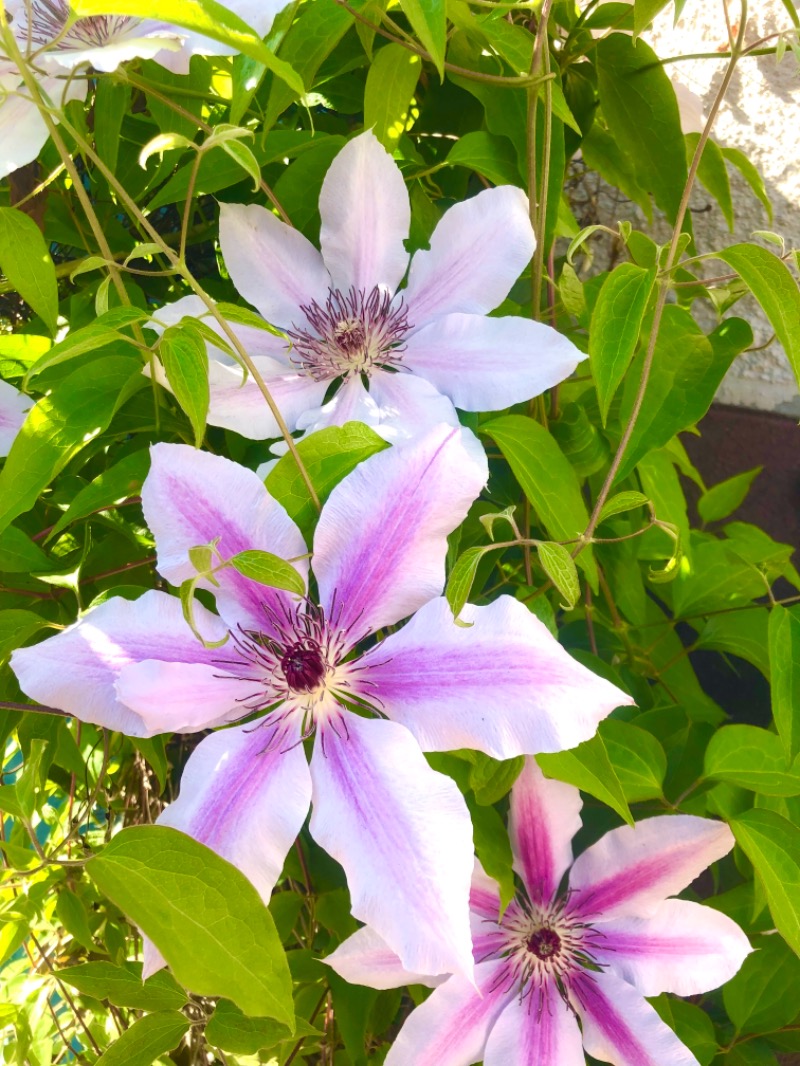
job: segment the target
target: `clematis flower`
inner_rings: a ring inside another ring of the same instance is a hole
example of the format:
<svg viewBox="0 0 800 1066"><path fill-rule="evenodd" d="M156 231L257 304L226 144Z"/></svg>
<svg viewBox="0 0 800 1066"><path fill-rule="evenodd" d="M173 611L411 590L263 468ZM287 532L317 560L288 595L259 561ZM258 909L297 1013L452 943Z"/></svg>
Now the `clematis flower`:
<svg viewBox="0 0 800 1066"><path fill-rule="evenodd" d="M751 950L745 934L730 918L713 909L672 897L733 847L733 836L723 823L691 816L659 816L611 831L572 862L572 837L580 828L581 794L572 786L544 778L534 760L529 758L511 793L510 829L515 869L525 889L501 916L498 885L476 866L470 900L473 923L476 985L455 974L444 982L408 1018L386 1060L387 1066L469 1066L481 1060L488 1066L585 1066L584 1053L615 1066L698 1066L697 1060L645 1000L664 991L686 996L705 992L730 980ZM385 988L420 982L419 972L408 973L375 930L365 926L325 960L348 981ZM571 865L567 891L560 894L559 885Z"/></svg>
<svg viewBox="0 0 800 1066"><path fill-rule="evenodd" d="M30 399L17 391L14 387L4 381L0 380L0 458L7 455L15 438L25 419L27 411L31 405Z"/></svg>
<svg viewBox="0 0 800 1066"><path fill-rule="evenodd" d="M397 292L410 265L404 245L410 226L410 203L400 169L369 130L353 139L336 155L320 191L321 254L306 238L259 205L221 205L220 242L228 272L239 292L272 324L287 333L287 340L263 334L254 353L272 360L264 369L267 382L291 429L312 430L353 420L367 423L388 440L411 437L444 420L456 425L454 406L466 411L499 410L537 395L569 376L583 356L568 340L549 327L521 317L487 317L504 299L532 256L535 244L525 194L513 185L489 189L450 208L436 227L428 250L414 254L405 288ZM212 350L210 421L257 440L276 437L279 431L252 379L241 388L241 371ZM181 314L199 313L198 300L181 301Z"/></svg>
<svg viewBox="0 0 800 1066"><path fill-rule="evenodd" d="M226 55L236 51L229 46L163 21L116 15L98 15L76 19L71 15L69 0L6 0L6 7L12 16L15 35L24 54L35 56L37 62L54 72L57 68L71 70L82 65L88 65L99 71L112 72L123 62L136 58L152 58L175 73L188 73L191 55ZM261 37L266 34L275 16L285 5L284 0L228 0L225 6L244 21Z"/></svg>
<svg viewBox="0 0 800 1066"><path fill-rule="evenodd" d="M299 599L249 580L230 567L216 573L216 614L196 606L196 626L217 648L200 643L185 623L178 598L152 590L134 602L112 598L62 633L13 654L12 666L27 695L85 720L136 736L201 730L261 715L203 738L186 765L179 796L159 821L189 833L241 868L267 900L312 803L310 833L345 868L355 916L373 925L412 971L473 973L468 905L473 850L469 814L453 781L431 769L421 752L472 746L499 758L572 746L592 735L599 720L628 697L574 661L524 605L508 597L464 612L470 628L456 627L442 593L448 534L460 524L487 479L486 458L470 434L444 426L409 445L385 450L363 462L333 490L320 515L312 549L318 600ZM214 540L223 559L252 548L284 556L306 577L305 543L299 530L253 472L230 461L180 445L156 444L142 494L144 513L156 539L159 572L175 585L195 575L188 551ZM406 625L377 642L373 635L411 616ZM310 768L301 742L315 733ZM160 962L151 948L145 964L150 973Z"/></svg>

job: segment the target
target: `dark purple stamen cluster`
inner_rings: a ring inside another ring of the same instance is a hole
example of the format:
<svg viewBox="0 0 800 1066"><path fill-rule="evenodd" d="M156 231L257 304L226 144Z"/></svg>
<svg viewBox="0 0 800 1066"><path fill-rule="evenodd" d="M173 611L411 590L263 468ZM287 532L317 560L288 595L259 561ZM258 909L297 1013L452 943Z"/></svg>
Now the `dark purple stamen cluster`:
<svg viewBox="0 0 800 1066"><path fill-rule="evenodd" d="M55 47L61 50L101 47L111 42L118 33L133 20L128 16L94 16L77 20L61 38L69 19L70 11L68 0L31 0L28 18L22 17L16 30L16 36L23 45L30 45L36 48L45 47L61 36Z"/></svg>
<svg viewBox="0 0 800 1066"><path fill-rule="evenodd" d="M307 318L307 327L290 329L286 334L292 341L292 362L317 381L369 373L373 367L400 367L402 360L403 342L410 328L406 309L400 299L396 304L392 295L376 287L369 293L351 288L347 294L332 289L324 306L315 302L302 308Z"/></svg>

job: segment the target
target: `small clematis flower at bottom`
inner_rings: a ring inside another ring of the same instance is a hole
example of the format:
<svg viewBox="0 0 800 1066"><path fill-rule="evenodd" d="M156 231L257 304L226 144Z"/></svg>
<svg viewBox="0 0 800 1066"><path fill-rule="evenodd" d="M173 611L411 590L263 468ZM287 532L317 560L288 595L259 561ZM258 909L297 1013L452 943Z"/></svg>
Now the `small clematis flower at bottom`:
<svg viewBox="0 0 800 1066"><path fill-rule="evenodd" d="M559 894L559 884L572 862L572 837L580 828L581 794L572 786L544 778L534 760L529 758L511 793L510 830L516 870L524 886L524 894L513 900L501 918L498 885L476 866L470 900L473 925L476 985L455 974L441 984L407 972L373 929L365 927L348 939L326 960L345 980L384 989L410 983L439 984L429 998L411 1014L386 1058L386 1066L469 1066L482 1060L485 1066L585 1066L584 1049L597 1060L620 1066L698 1066L698 1061L644 998L666 992L689 996L711 990L731 979L751 950L747 937L731 919L716 910L672 897L733 847L733 836L723 823L692 816L659 816L611 831L580 855L571 867L568 892Z"/></svg>
<svg viewBox="0 0 800 1066"><path fill-rule="evenodd" d="M413 444L384 450L363 462L331 492L318 521L312 546L318 599L298 598L249 579L230 567L202 586L215 595L219 616L197 605L194 622L213 648L196 639L175 596L151 590L134 602L111 598L64 632L13 654L12 666L26 694L85 720L137 736L229 726L201 740L186 766L179 796L159 820L196 838L242 869L267 901L311 806L310 834L345 868L354 915L375 927L411 970L434 974L473 971L468 902L473 855L470 815L454 781L430 768L422 752L474 747L498 758L574 746L593 734L600 719L629 697L573 660L523 604L509 597L463 612L471 627L455 626L443 591L447 537L463 520L487 479L486 457L472 435L444 425ZM224 458L174 444L156 444L142 494L144 514L157 542L159 573L176 585L197 575L189 557L192 548L213 543L225 561L246 550L269 551L291 561L305 581L307 546L298 528L253 472ZM410 617L403 627L377 642L373 635ZM145 957L147 972L161 963L151 945ZM315 735L310 767L302 743Z"/></svg>

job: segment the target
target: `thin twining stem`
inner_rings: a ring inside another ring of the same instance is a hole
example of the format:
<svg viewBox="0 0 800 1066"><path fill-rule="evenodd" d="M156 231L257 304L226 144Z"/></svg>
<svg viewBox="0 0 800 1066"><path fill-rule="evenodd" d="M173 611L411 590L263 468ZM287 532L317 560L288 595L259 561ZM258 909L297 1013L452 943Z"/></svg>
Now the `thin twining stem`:
<svg viewBox="0 0 800 1066"><path fill-rule="evenodd" d="M587 527L573 555L577 555L590 541L631 439L642 407L652 368L659 330L670 286L661 280L640 382L630 417L609 470L597 499ZM742 51L743 42L747 24L748 9L747 0L741 0L741 20L736 43L719 89L712 104L708 119L700 136L692 159L676 217L664 270L668 274L677 262L683 225L692 191L704 150L709 138L720 107L726 94Z"/></svg>

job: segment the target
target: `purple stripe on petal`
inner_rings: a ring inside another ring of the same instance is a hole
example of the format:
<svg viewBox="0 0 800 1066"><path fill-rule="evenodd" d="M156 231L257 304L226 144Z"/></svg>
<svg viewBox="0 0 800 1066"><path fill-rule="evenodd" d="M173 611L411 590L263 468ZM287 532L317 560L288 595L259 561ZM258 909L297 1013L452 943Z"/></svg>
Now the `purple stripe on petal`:
<svg viewBox="0 0 800 1066"><path fill-rule="evenodd" d="M473 968L468 902L473 863L472 828L464 799L451 779L432 770L407 730L391 722L363 718L344 711L338 721L331 720L319 727L311 765L313 788L312 836L345 868L354 916L369 925L399 957L410 972L433 975L458 972L471 976Z"/></svg>
<svg viewBox="0 0 800 1066"><path fill-rule="evenodd" d="M545 907L552 901L562 877L572 862L572 839L581 827L580 812L583 804L578 789L558 781L545 779L534 759L528 758L521 774L512 788L509 829L515 858L515 868L520 873L532 902Z"/></svg>
<svg viewBox="0 0 800 1066"><path fill-rule="evenodd" d="M695 1056L680 1042L675 1034L662 1020L639 991L611 974L582 972L575 975L570 983L570 997L581 1018L583 1033L583 1042L587 1052L595 1058L619 1066L699 1066Z"/></svg>
<svg viewBox="0 0 800 1066"><path fill-rule="evenodd" d="M510 1001L491 1030L484 1057L484 1066L585 1066L581 1035L575 1015L563 1000L554 984L549 981L542 986L533 990L525 997L515 996Z"/></svg>
<svg viewBox="0 0 800 1066"><path fill-rule="evenodd" d="M570 874L570 909L584 918L652 914L664 899L683 890L708 866L728 853L733 846L733 837L727 826L720 822L687 815L654 817L638 823L635 827L623 826L608 833L577 859Z"/></svg>
<svg viewBox="0 0 800 1066"><path fill-rule="evenodd" d="M517 994L515 990L507 991L502 980L503 963L494 961L476 966L475 974L478 989L460 976L451 977L432 993L430 997L410 1014L388 1054L384 1066L467 1066L482 1059L489 1033L506 1004Z"/></svg>

